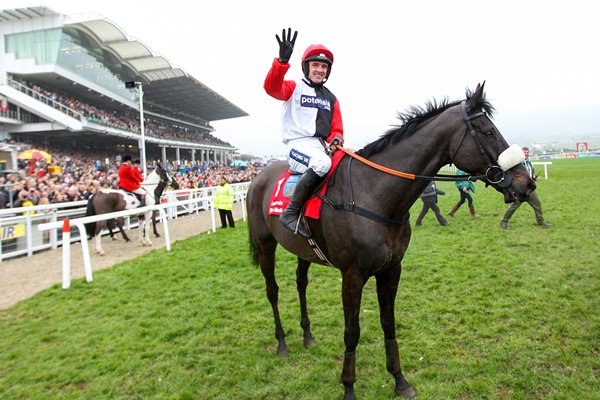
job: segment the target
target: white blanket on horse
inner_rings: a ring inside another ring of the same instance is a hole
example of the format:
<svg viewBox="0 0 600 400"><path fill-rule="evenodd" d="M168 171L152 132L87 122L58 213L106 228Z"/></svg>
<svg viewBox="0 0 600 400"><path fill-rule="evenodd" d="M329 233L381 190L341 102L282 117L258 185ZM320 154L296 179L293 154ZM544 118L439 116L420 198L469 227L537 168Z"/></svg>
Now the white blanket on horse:
<svg viewBox="0 0 600 400"><path fill-rule="evenodd" d="M120 190L110 189L102 189L101 192L107 194L114 193L122 196L126 204L125 210L135 209L139 207L141 203L135 194L119 189Z"/></svg>

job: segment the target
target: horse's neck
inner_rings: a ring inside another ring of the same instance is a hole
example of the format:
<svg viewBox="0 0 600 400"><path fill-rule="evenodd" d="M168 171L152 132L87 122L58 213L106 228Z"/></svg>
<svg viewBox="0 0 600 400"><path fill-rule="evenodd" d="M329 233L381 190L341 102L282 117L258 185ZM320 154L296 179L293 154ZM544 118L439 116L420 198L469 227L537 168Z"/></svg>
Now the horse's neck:
<svg viewBox="0 0 600 400"><path fill-rule="evenodd" d="M144 189L151 198L154 199L155 195L155 191L157 187L160 182L160 178L155 172L151 172L153 173L149 174L142 184L143 189Z"/></svg>
<svg viewBox="0 0 600 400"><path fill-rule="evenodd" d="M352 195L357 204L368 203L382 213L394 217L406 214L427 185L427 180L412 180L377 170L363 164L354 159L350 171L350 178L352 182ZM448 150L448 144L442 140L434 140L429 136L416 132L411 136L394 144L377 154L369 158L373 162L391 169L401 172L424 176L434 176L444 164Z"/></svg>

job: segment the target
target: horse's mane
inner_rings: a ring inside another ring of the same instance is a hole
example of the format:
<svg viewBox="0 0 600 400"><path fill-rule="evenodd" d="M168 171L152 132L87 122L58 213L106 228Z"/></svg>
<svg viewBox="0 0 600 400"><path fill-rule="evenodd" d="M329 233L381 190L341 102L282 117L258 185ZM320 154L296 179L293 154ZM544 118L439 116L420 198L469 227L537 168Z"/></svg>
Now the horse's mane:
<svg viewBox="0 0 600 400"><path fill-rule="evenodd" d="M363 148L355 153L367 158L382 151L390 145L394 144L403 139L412 135L415 131L417 126L423 122L438 115L451 107L458 105L462 101L450 101L445 96L439 103L435 98L430 101L427 101L424 108L420 106L413 105L403 112L399 112L397 116L401 123L400 125L396 125L385 133L377 140L368 144ZM475 108L482 108L491 118L496 109L485 99L485 95L483 95L479 104L474 104ZM469 100L474 93L468 87L466 90L466 99Z"/></svg>

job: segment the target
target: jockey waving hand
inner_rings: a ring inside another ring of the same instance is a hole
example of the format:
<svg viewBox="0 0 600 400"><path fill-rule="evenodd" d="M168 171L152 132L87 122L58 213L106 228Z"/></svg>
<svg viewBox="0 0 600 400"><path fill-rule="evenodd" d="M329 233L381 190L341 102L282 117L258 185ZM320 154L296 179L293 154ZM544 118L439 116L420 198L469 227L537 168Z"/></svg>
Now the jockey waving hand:
<svg viewBox="0 0 600 400"><path fill-rule="evenodd" d="M297 36L297 31L292 35L292 31L283 29L281 38L276 35L279 46L279 57L274 59L264 83L264 89L271 97L283 101L282 124L282 139L288 150L288 160L291 171L302 175L296 186L292 200L280 216L281 223L289 229L304 237L311 236L303 225L298 223L303 204L311 195L331 167L331 159L326 150L325 145L343 145L342 119L339 103L335 95L323 85L329 78L334 58L333 53L321 44L310 45L303 54L301 64L304 77L297 81L283 79L290 67L289 61L291 57Z"/></svg>

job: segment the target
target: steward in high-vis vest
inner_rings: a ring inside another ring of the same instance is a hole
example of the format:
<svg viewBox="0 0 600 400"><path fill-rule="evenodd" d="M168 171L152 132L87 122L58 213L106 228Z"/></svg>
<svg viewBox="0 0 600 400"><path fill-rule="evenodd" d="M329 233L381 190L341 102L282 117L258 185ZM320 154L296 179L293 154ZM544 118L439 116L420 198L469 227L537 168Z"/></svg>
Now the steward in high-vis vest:
<svg viewBox="0 0 600 400"><path fill-rule="evenodd" d="M215 195L215 202L214 206L219 212L221 223L221 228L227 228L227 223L228 221L230 229L235 227L235 222L233 218L232 210L234 201L234 191L225 178L222 178L220 185L216 188Z"/></svg>

